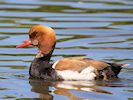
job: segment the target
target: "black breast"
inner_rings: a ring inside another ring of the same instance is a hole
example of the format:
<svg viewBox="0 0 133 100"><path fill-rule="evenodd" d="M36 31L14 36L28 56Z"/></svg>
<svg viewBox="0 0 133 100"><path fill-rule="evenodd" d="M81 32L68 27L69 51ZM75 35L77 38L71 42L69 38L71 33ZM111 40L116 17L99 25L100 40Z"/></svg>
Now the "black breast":
<svg viewBox="0 0 133 100"><path fill-rule="evenodd" d="M56 73L54 69L52 68L52 64L46 61L43 61L43 60L39 58L36 58L32 61L29 72L30 76L30 78L34 78L45 79L52 80L50 79L55 80L58 78Z"/></svg>

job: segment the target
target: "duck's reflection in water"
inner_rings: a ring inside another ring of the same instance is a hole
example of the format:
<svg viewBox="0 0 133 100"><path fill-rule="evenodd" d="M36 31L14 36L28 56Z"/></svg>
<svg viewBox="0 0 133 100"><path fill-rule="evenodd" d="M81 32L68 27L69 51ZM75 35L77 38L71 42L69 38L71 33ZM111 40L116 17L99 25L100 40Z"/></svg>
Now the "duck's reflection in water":
<svg viewBox="0 0 133 100"><path fill-rule="evenodd" d="M59 95L66 96L70 99L68 100L91 100L93 99L83 98L79 97L72 93L71 91L73 90L81 92L95 92L109 94L113 94L109 92L98 88L96 86L96 81L54 81L56 82L49 81L35 80L31 80L30 78L29 82L32 87L32 88L31 92L32 91L39 94L39 97L38 98L42 100L53 100L55 95Z"/></svg>

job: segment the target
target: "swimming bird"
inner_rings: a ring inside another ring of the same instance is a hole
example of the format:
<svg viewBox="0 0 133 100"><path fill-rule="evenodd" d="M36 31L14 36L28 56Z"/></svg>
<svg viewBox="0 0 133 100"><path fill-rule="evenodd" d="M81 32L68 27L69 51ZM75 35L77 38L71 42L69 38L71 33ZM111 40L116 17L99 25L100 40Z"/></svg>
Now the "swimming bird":
<svg viewBox="0 0 133 100"><path fill-rule="evenodd" d="M100 79L107 80L112 78L117 77L120 72L122 68L128 66L128 64L121 64L109 63L104 61L100 61L89 58L79 57L72 57L66 58L59 60L54 63L51 63L50 60L52 56L52 54L56 44L56 36L55 32L51 27L40 25L36 25L32 27L31 27L29 31L29 39L28 39L23 43L17 46L16 47L16 48L20 48L25 47L31 45L35 46L38 48L38 52L36 56L32 62L30 66L29 72L30 78L34 78L48 80L89 80Z"/></svg>

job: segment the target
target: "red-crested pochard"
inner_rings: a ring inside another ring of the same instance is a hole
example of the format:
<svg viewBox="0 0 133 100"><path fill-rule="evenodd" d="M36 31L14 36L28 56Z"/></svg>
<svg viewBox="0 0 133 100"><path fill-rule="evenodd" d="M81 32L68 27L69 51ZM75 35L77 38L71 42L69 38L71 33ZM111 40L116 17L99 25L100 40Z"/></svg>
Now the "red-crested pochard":
<svg viewBox="0 0 133 100"><path fill-rule="evenodd" d="M20 48L25 47L31 45L38 47L39 50L35 58L32 62L30 67L29 72L31 78L47 79L60 80L86 80L101 79L106 80L117 76L123 67L125 67L129 65L127 64L120 64L110 63L102 61L95 60L88 58L78 57L74 57L66 58L56 61L54 64L50 63L50 59L51 57L56 44L56 35L53 29L47 26L40 25L36 25L32 27L29 32L29 39L24 42L24 43L17 46L16 47L16 48Z"/></svg>

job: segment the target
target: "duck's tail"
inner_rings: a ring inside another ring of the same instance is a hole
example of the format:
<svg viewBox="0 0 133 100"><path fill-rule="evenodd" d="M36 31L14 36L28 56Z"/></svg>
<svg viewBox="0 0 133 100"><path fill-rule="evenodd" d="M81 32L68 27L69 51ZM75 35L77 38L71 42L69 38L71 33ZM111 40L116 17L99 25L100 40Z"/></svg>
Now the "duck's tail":
<svg viewBox="0 0 133 100"><path fill-rule="evenodd" d="M131 64L121 64L121 67L124 68L129 66Z"/></svg>
<svg viewBox="0 0 133 100"><path fill-rule="evenodd" d="M120 74L121 69L129 66L131 64L118 64L112 63L108 63L111 67L111 69L114 73L117 78L118 76L119 72Z"/></svg>

